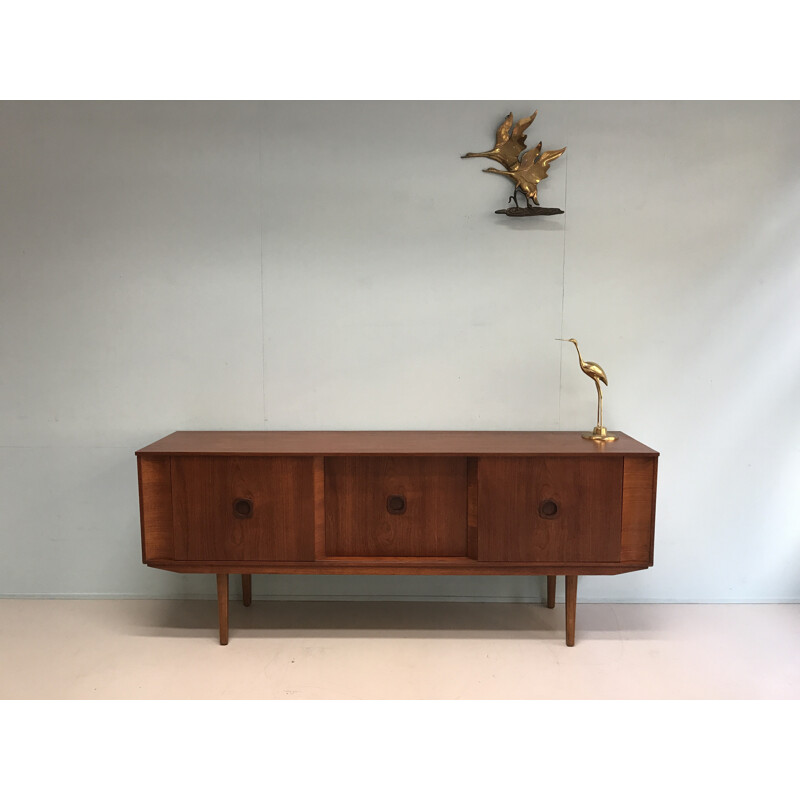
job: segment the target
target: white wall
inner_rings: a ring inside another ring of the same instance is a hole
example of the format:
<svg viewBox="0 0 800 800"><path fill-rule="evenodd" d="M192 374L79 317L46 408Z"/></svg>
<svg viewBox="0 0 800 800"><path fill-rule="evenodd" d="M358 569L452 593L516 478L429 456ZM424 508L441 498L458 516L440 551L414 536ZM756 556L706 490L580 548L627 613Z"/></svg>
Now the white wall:
<svg viewBox="0 0 800 800"><path fill-rule="evenodd" d="M144 568L140 562L135 449L176 429L587 429L593 425L595 388L578 370L574 350L553 340L572 335L609 373L605 422L660 450L655 568L626 576L582 578L580 600L800 600L800 426L797 409L800 326L795 322L800 294L800 103L640 103L506 101L463 103L0 103L0 595L212 595L208 576L181 576ZM457 156L491 146L497 122L511 109L518 116L539 109L529 139L568 149L539 191L542 203L567 209L564 216L514 221L491 213L505 204L512 184L480 171L490 163ZM542 578L259 576L255 594L538 597Z"/></svg>

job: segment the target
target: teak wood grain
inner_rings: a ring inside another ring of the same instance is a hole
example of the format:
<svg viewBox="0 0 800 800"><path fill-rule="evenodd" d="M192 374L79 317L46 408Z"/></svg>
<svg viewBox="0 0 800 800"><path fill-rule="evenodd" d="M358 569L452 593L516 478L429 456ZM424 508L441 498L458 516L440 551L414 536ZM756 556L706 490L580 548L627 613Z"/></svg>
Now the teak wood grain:
<svg viewBox="0 0 800 800"><path fill-rule="evenodd" d="M578 575L567 575L565 579L565 604L566 626L566 642L567 646L574 646L575 640L576 608Z"/></svg>
<svg viewBox="0 0 800 800"><path fill-rule="evenodd" d="M172 476L176 558L187 560L237 560L314 561L314 511L313 459L300 457L262 458L181 457L172 459ZM252 517L238 519L234 512L234 503L238 497L252 502Z"/></svg>
<svg viewBox="0 0 800 800"><path fill-rule="evenodd" d="M570 457L566 458L488 458L479 460L478 475L479 496L478 503L479 561L550 562L607 562L620 560L623 461L620 457L602 460ZM557 510L551 519L542 516L542 505L548 502L554 503Z"/></svg>
<svg viewBox="0 0 800 800"><path fill-rule="evenodd" d="M326 556L367 556L378 557L397 556L420 557L467 556L467 458L419 457L325 457ZM391 513L386 504L390 497L401 497L406 504L403 513Z"/></svg>
<svg viewBox="0 0 800 800"><path fill-rule="evenodd" d="M467 556L472 559L478 559L478 459L474 458L469 458L467 464L468 477L467 498Z"/></svg>
<svg viewBox="0 0 800 800"><path fill-rule="evenodd" d="M216 574L218 606L219 628L219 635L220 645L228 645L229 633L228 623L229 617L229 581L228 574Z"/></svg>
<svg viewBox="0 0 800 800"><path fill-rule="evenodd" d="M547 575L547 593L546 606L551 609L555 608L556 586L556 575Z"/></svg>
<svg viewBox="0 0 800 800"><path fill-rule="evenodd" d="M608 455L659 455L653 450L622 432L614 432L620 438L612 444L606 445L584 440L578 432L502 431L224 431L177 431L140 450L136 454L185 455L219 455L234 456L257 455L428 455L455 456L506 455L532 455L549 456L578 455L602 458Z"/></svg>
<svg viewBox="0 0 800 800"><path fill-rule="evenodd" d="M148 566L185 574L212 573L241 574L245 569L252 574L320 574L353 575L506 575L526 576L549 575L616 575L648 568L648 564L600 564L530 563L526 564L510 563L485 563L466 558L438 559L425 558L405 559L367 557L354 559L346 558L330 558L323 561L309 562L251 562L231 561L227 562L156 560L148 562Z"/></svg>
<svg viewBox="0 0 800 800"><path fill-rule="evenodd" d="M314 457L313 462L314 504L314 535L315 559L320 560L325 557L325 484L324 457Z"/></svg>
<svg viewBox="0 0 800 800"><path fill-rule="evenodd" d="M158 456L140 456L138 460L140 515L142 542L142 557L144 563L153 559L174 558L173 516L170 458Z"/></svg>
<svg viewBox="0 0 800 800"><path fill-rule="evenodd" d="M656 459L640 457L626 457L624 466L622 531L621 538L621 560L628 562L642 562L647 561L652 565L652 551L654 528L654 505L656 474Z"/></svg>

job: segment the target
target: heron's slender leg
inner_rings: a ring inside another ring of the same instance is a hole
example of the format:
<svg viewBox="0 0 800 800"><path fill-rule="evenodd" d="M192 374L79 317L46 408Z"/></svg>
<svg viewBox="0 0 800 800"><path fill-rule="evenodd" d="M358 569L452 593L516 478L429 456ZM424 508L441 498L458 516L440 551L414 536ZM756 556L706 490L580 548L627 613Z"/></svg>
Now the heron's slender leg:
<svg viewBox="0 0 800 800"><path fill-rule="evenodd" d="M603 403L602 390L600 390L600 427L602 428L604 427L603 422Z"/></svg>
<svg viewBox="0 0 800 800"><path fill-rule="evenodd" d="M597 389L598 399L597 422L597 426L601 428L603 427L603 407L602 392L599 379L595 378L596 387Z"/></svg>

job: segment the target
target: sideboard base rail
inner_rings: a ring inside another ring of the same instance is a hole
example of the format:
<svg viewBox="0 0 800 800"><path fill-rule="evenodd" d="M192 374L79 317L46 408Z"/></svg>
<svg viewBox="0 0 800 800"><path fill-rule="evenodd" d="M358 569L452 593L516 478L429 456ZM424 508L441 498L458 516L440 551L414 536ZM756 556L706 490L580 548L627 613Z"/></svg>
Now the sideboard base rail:
<svg viewBox="0 0 800 800"><path fill-rule="evenodd" d="M615 575L645 569L653 565L647 563L579 565L549 564L533 565L483 564L475 561L467 568L443 564L391 562L384 564L371 559L364 559L368 563L304 562L276 564L262 564L250 562L196 562L164 560L153 560L145 562L147 566L178 573L195 574L264 574L360 575L498 575L536 576L547 575Z"/></svg>

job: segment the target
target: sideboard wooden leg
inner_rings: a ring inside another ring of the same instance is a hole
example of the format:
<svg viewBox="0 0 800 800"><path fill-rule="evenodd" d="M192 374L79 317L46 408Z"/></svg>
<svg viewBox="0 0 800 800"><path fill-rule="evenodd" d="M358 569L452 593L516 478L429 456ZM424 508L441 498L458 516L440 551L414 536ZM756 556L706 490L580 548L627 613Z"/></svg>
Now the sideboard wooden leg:
<svg viewBox="0 0 800 800"><path fill-rule="evenodd" d="M219 618L219 629L220 645L228 645L228 588L229 586L227 574L216 574L217 584L217 591Z"/></svg>
<svg viewBox="0 0 800 800"><path fill-rule="evenodd" d="M566 646L574 646L575 640L576 604L578 575L566 575Z"/></svg>
<svg viewBox="0 0 800 800"><path fill-rule="evenodd" d="M553 609L555 606L556 582L556 575L547 575L547 608Z"/></svg>
<svg viewBox="0 0 800 800"><path fill-rule="evenodd" d="M252 576L249 574L242 574L242 582L243 604L246 607L250 607L252 600Z"/></svg>

